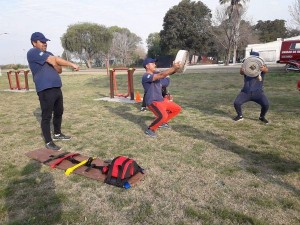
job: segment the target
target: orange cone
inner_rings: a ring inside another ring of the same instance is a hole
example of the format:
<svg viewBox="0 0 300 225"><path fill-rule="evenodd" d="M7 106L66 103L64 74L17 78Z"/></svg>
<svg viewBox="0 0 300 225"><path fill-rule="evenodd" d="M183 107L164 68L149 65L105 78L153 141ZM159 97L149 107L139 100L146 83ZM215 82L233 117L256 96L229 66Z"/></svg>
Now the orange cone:
<svg viewBox="0 0 300 225"><path fill-rule="evenodd" d="M138 102L142 102L141 96L138 90L136 93L136 96L135 101Z"/></svg>

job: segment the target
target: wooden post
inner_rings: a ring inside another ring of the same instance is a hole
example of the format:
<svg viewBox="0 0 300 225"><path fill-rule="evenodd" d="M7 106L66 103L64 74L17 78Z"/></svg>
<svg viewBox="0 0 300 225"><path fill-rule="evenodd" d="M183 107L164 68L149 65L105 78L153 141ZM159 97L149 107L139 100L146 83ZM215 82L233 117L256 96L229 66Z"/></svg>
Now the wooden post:
<svg viewBox="0 0 300 225"><path fill-rule="evenodd" d="M111 69L109 70L110 74L110 98L114 98L114 69Z"/></svg>
<svg viewBox="0 0 300 225"><path fill-rule="evenodd" d="M15 89L12 84L11 75L12 71L8 71L7 74L9 82L9 85L11 90Z"/></svg>
<svg viewBox="0 0 300 225"><path fill-rule="evenodd" d="M134 68L129 68L128 71L128 91L130 95L130 99L132 100L136 99L134 98L134 94L133 79L133 74L135 70Z"/></svg>
<svg viewBox="0 0 300 225"><path fill-rule="evenodd" d="M28 77L29 70L25 70L27 71L24 71L25 81L25 89L28 90L29 90Z"/></svg>

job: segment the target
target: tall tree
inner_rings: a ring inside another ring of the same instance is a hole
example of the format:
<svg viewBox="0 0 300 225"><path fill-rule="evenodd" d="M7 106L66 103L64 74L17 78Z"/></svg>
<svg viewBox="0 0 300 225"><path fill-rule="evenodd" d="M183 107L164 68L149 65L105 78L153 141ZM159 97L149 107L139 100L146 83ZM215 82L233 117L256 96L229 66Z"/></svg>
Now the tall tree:
<svg viewBox="0 0 300 225"><path fill-rule="evenodd" d="M292 15L293 21L299 29L300 25L300 0L295 0L292 6L289 6L289 10L291 17Z"/></svg>
<svg viewBox="0 0 300 225"><path fill-rule="evenodd" d="M283 38L287 36L287 29L285 25L285 20L279 20L277 19L273 21L268 20L266 21L261 21L260 19L254 27L255 32L257 33L261 42L269 42L274 41L278 38Z"/></svg>
<svg viewBox="0 0 300 225"><path fill-rule="evenodd" d="M219 9L216 11L215 18L217 21L219 25L213 27L214 38L216 41L215 40L217 51L219 56L223 56L221 60L226 59L225 61L227 61L229 45L230 39L231 41L230 36L227 32L228 30L228 26L227 19L225 19L226 15L224 8L223 9ZM259 43L259 39L257 34L255 33L251 24L249 21L241 20L240 24L238 41L237 46L236 57L236 61L237 61L244 57L245 53L244 51L247 45L250 44Z"/></svg>
<svg viewBox="0 0 300 225"><path fill-rule="evenodd" d="M236 59L236 53L238 45L239 39L239 33L241 18L245 11L243 5L244 4L250 0L219 0L220 4L223 5L229 3L231 3L230 4L227 9L226 13L228 17L228 31L227 31L229 39L229 45L227 51L227 59L226 64L228 64L231 57L231 50L233 50L233 63L235 63Z"/></svg>
<svg viewBox="0 0 300 225"><path fill-rule="evenodd" d="M67 30L65 34L61 37L61 41L63 48L71 53L77 57L81 60L83 60L88 68L91 68L93 61L101 54L107 54L111 44L112 38L111 34L106 27L93 23L77 23L79 24L70 25Z"/></svg>
<svg viewBox="0 0 300 225"><path fill-rule="evenodd" d="M159 33L155 32L157 33L152 33L148 35L148 37L146 41L148 50L148 54L147 52L148 57L150 57L154 58L160 55L161 55L162 51L161 49L160 42L161 39Z"/></svg>
<svg viewBox="0 0 300 225"><path fill-rule="evenodd" d="M206 53L208 50L208 44L211 40L211 36L206 31L206 27L211 25L211 12L209 8L200 1L183 0L177 5L170 9L165 15L163 25L163 29L160 33L162 53L166 54L175 55L179 49L185 49L193 53Z"/></svg>
<svg viewBox="0 0 300 225"><path fill-rule="evenodd" d="M135 34L130 32L127 28L122 28L115 26L109 28L109 29L113 36L112 45L110 49L110 53L117 58L120 62L122 64L126 66L132 64L135 59L133 58L135 52L140 45L142 40L140 37Z"/></svg>
<svg viewBox="0 0 300 225"><path fill-rule="evenodd" d="M296 36L300 36L300 30L296 29L294 29L290 28L289 30L288 28L285 38L295 37Z"/></svg>
<svg viewBox="0 0 300 225"><path fill-rule="evenodd" d="M237 51L237 58L241 58L245 56L245 50L248 44L254 44L259 43L259 38L258 36L253 29L252 25L249 21L241 20L240 26L239 39Z"/></svg>

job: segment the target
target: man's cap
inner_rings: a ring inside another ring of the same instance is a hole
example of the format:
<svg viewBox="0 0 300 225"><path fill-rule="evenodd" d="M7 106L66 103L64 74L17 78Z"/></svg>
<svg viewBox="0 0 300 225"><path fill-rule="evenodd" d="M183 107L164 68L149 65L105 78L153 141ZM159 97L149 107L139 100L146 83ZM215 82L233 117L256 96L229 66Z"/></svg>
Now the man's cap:
<svg viewBox="0 0 300 225"><path fill-rule="evenodd" d="M38 32L34 32L31 36L31 41L39 41L44 42L51 41L45 37L42 33Z"/></svg>
<svg viewBox="0 0 300 225"><path fill-rule="evenodd" d="M157 62L157 59L150 58L146 58L143 62L143 67L146 68L146 65L150 63L154 63Z"/></svg>
<svg viewBox="0 0 300 225"><path fill-rule="evenodd" d="M251 51L250 54L252 56L257 56L258 57L259 56L259 52Z"/></svg>

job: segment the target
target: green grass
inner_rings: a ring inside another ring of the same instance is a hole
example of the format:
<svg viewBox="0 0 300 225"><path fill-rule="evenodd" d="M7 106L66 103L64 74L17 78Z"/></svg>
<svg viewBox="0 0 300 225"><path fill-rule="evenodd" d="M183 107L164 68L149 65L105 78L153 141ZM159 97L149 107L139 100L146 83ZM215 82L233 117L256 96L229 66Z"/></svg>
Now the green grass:
<svg viewBox="0 0 300 225"><path fill-rule="evenodd" d="M63 132L72 136L72 141L58 143L67 151L79 152L84 155L110 159L119 155L124 155L134 158L146 171L145 179L129 190L121 189L77 175L65 176L63 171L45 166L26 157L26 152L43 147L40 126L40 112L38 98L35 92L18 93L3 91L9 87L7 77L4 73L0 78L0 154L0 224L12 225L69 224L174 224L182 225L201 224L300 224L300 141L299 137L300 125L300 93L296 88L297 81L300 77L298 73L288 73L270 70L265 82L265 90L270 102L270 109L266 118L271 122L266 126L258 120L260 108L257 104L250 102L243 106L245 120L236 123L231 120L235 115L233 102L243 83L237 69L236 73L212 73L206 71L193 74L173 75L170 90L176 103L180 104L183 109L179 116L170 122L172 130L157 130L158 139L150 139L142 133L154 118L151 112L139 112L140 104L113 103L93 100L109 95L109 78L101 73L66 73L62 75L65 112L63 118ZM117 78L119 93L126 93L127 76L119 74ZM143 93L140 82L142 73L134 72L134 89ZM29 87L34 88L31 76Z"/></svg>

